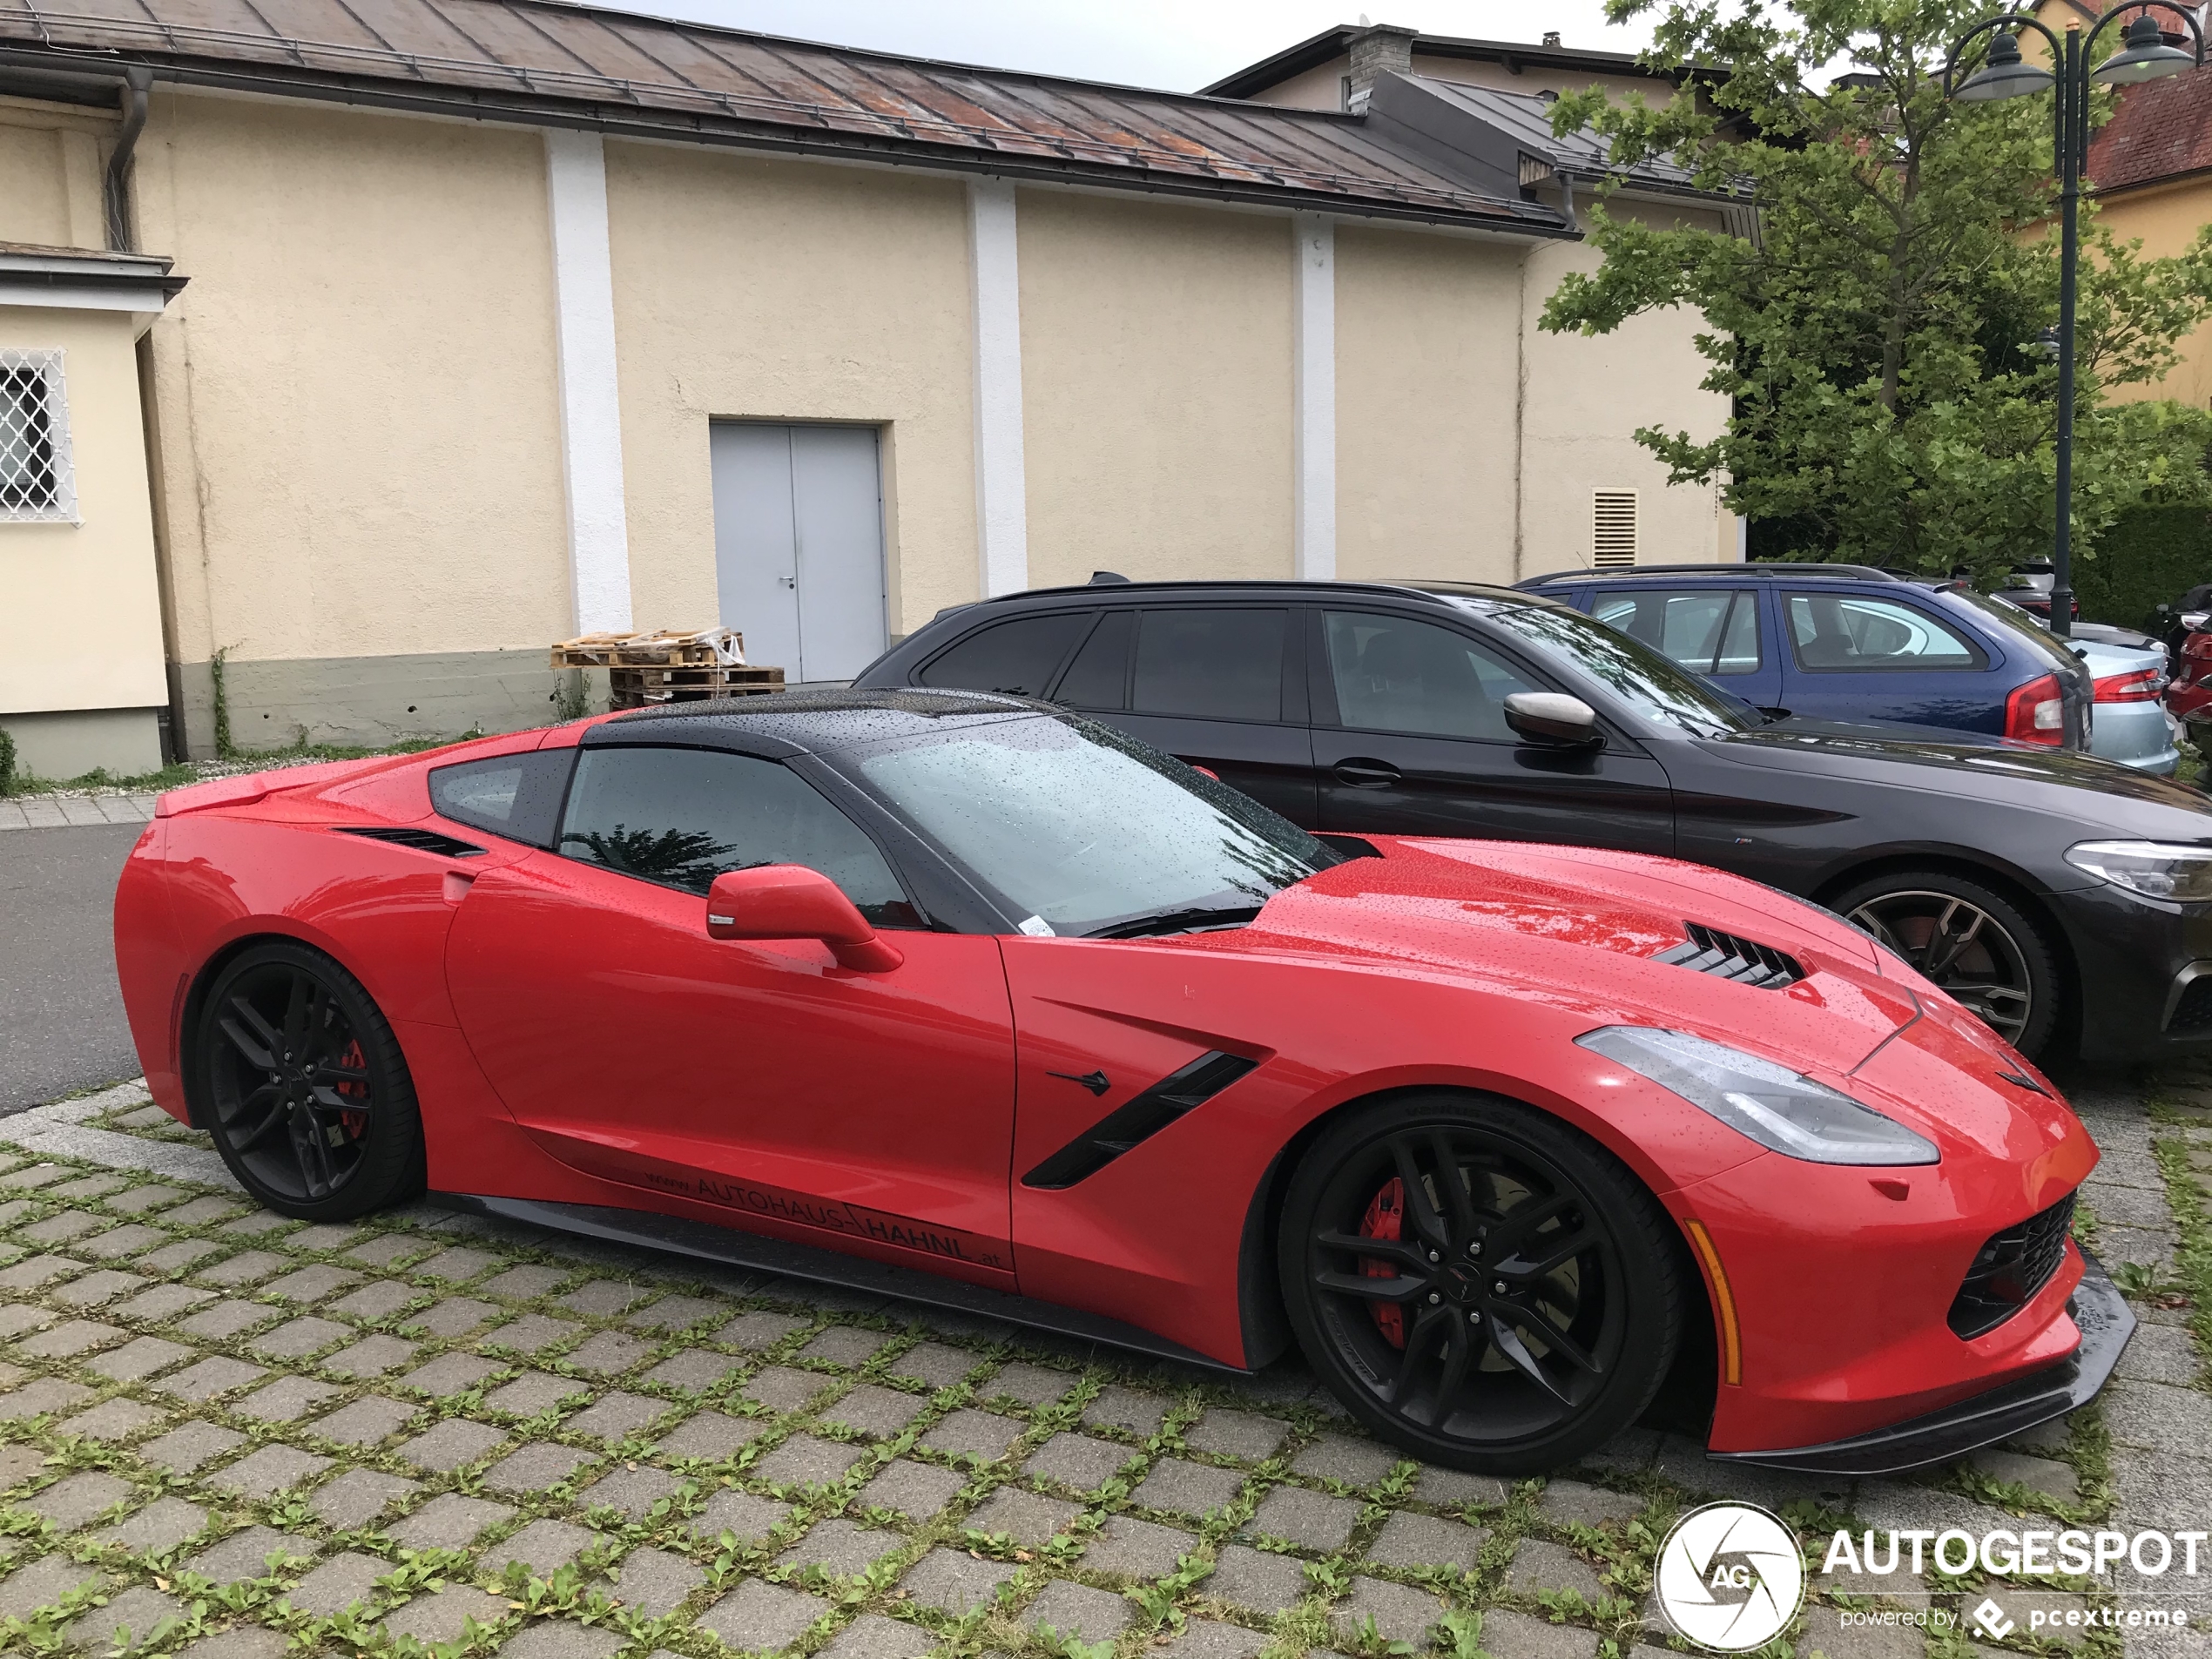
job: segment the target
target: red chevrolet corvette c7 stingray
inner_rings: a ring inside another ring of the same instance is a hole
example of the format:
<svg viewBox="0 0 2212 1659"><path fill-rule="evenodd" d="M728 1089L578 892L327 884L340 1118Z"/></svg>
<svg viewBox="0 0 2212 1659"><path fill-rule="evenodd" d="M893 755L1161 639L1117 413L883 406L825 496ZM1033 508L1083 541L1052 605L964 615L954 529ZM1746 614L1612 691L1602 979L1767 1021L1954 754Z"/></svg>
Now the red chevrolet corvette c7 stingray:
<svg viewBox="0 0 2212 1659"><path fill-rule="evenodd" d="M2098 1153L2055 1089L1969 1012L1838 919L1745 880L1659 858L1522 844L1316 836L1135 740L1042 705L985 694L907 691L803 694L658 709L385 759L229 779L165 795L118 887L116 948L132 1030L157 1101L207 1131L248 1191L287 1215L342 1218L415 1195L543 1224L961 1307L1224 1368L1261 1367L1295 1345L1360 1420L1420 1457L1501 1474L1556 1467L1637 1420L1669 1379L1696 1396L1714 1453L1818 1470L1890 1469L1955 1453L2072 1408L2100 1389L2133 1325L2123 1302L2069 1237L2074 1195Z"/></svg>

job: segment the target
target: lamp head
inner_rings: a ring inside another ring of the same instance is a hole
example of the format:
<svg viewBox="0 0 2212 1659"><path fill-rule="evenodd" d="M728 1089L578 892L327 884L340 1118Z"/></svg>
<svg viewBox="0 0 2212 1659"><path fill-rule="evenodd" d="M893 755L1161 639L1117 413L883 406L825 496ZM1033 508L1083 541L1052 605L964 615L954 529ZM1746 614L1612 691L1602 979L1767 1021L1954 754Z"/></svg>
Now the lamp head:
<svg viewBox="0 0 2212 1659"><path fill-rule="evenodd" d="M2122 48L2092 71L2092 79L2102 84L2131 84L2169 76L2196 66L2195 54L2167 44L2156 18L2147 10L2138 16L2127 26Z"/></svg>
<svg viewBox="0 0 2212 1659"><path fill-rule="evenodd" d="M2049 70L2023 61L2017 35L2000 31L1993 35L1985 66L1954 90L1953 97L1968 101L1990 101L2039 92L2054 84L2055 78Z"/></svg>

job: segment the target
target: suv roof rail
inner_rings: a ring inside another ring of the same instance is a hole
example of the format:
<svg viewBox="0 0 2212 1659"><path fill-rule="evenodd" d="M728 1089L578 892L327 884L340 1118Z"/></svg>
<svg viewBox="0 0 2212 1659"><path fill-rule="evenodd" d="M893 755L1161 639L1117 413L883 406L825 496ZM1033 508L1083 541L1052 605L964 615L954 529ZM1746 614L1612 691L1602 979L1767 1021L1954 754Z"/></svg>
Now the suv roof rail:
<svg viewBox="0 0 2212 1659"><path fill-rule="evenodd" d="M1103 583L1095 578L1085 583L1029 588L992 596L966 604L947 607L941 616L976 605L1004 603L1047 596L1078 596L1097 601L1103 597L1100 589L1150 590L1236 590L1258 591L1291 590L1317 590L1435 597L1435 590L1412 581L1312 579L1287 577L1277 578L1235 578L1129 579ZM1499 594L1512 591L1507 585L1439 581L1435 588L1489 588Z"/></svg>
<svg viewBox="0 0 2212 1659"><path fill-rule="evenodd" d="M1780 576L1891 581L1906 579L1897 573L1864 565L1807 562L1729 562L1647 564L1613 570L1579 568L1526 578L1514 585L1523 588L1569 580L1607 580L1656 575L1717 575L1745 573L1771 577Z"/></svg>

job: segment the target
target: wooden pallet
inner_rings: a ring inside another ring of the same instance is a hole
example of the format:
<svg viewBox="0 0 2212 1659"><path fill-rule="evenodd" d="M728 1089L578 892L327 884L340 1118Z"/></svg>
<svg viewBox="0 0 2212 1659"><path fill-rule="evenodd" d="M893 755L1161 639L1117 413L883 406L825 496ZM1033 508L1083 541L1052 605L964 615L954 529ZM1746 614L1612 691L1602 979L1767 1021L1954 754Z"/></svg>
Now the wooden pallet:
<svg viewBox="0 0 2212 1659"><path fill-rule="evenodd" d="M708 700L781 692L785 686L785 672L781 667L727 666L717 665L613 667L610 671L610 706L618 710L664 703Z"/></svg>
<svg viewBox="0 0 2212 1659"><path fill-rule="evenodd" d="M559 643L551 647L550 665L555 668L742 667L745 664L742 634L735 631L719 627L685 633L663 630L643 632L597 632Z"/></svg>

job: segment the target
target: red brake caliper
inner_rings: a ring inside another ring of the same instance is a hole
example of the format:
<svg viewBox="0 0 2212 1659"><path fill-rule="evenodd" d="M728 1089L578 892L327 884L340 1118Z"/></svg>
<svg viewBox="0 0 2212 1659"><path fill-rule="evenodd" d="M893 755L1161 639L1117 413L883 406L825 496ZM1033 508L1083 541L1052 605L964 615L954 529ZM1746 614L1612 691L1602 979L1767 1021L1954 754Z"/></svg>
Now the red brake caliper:
<svg viewBox="0 0 2212 1659"><path fill-rule="evenodd" d="M1404 1190L1401 1178L1394 1177L1382 1186L1368 1207L1361 1224L1361 1236L1395 1241L1402 1237ZM1371 1312L1383 1337L1394 1347L1402 1349L1405 1345L1404 1310L1395 1305L1371 1304ZM1366 1277L1394 1278L1401 1271L1396 1264L1373 1258L1361 1258L1361 1270Z"/></svg>
<svg viewBox="0 0 2212 1659"><path fill-rule="evenodd" d="M362 1111L347 1111L340 1113L340 1122L348 1139L359 1139L367 1128L368 1114ZM339 1064L346 1069L366 1070L366 1059L359 1042L355 1038L340 1058ZM368 1088L366 1082L341 1082L334 1085L335 1092L347 1098L361 1098L368 1095Z"/></svg>

